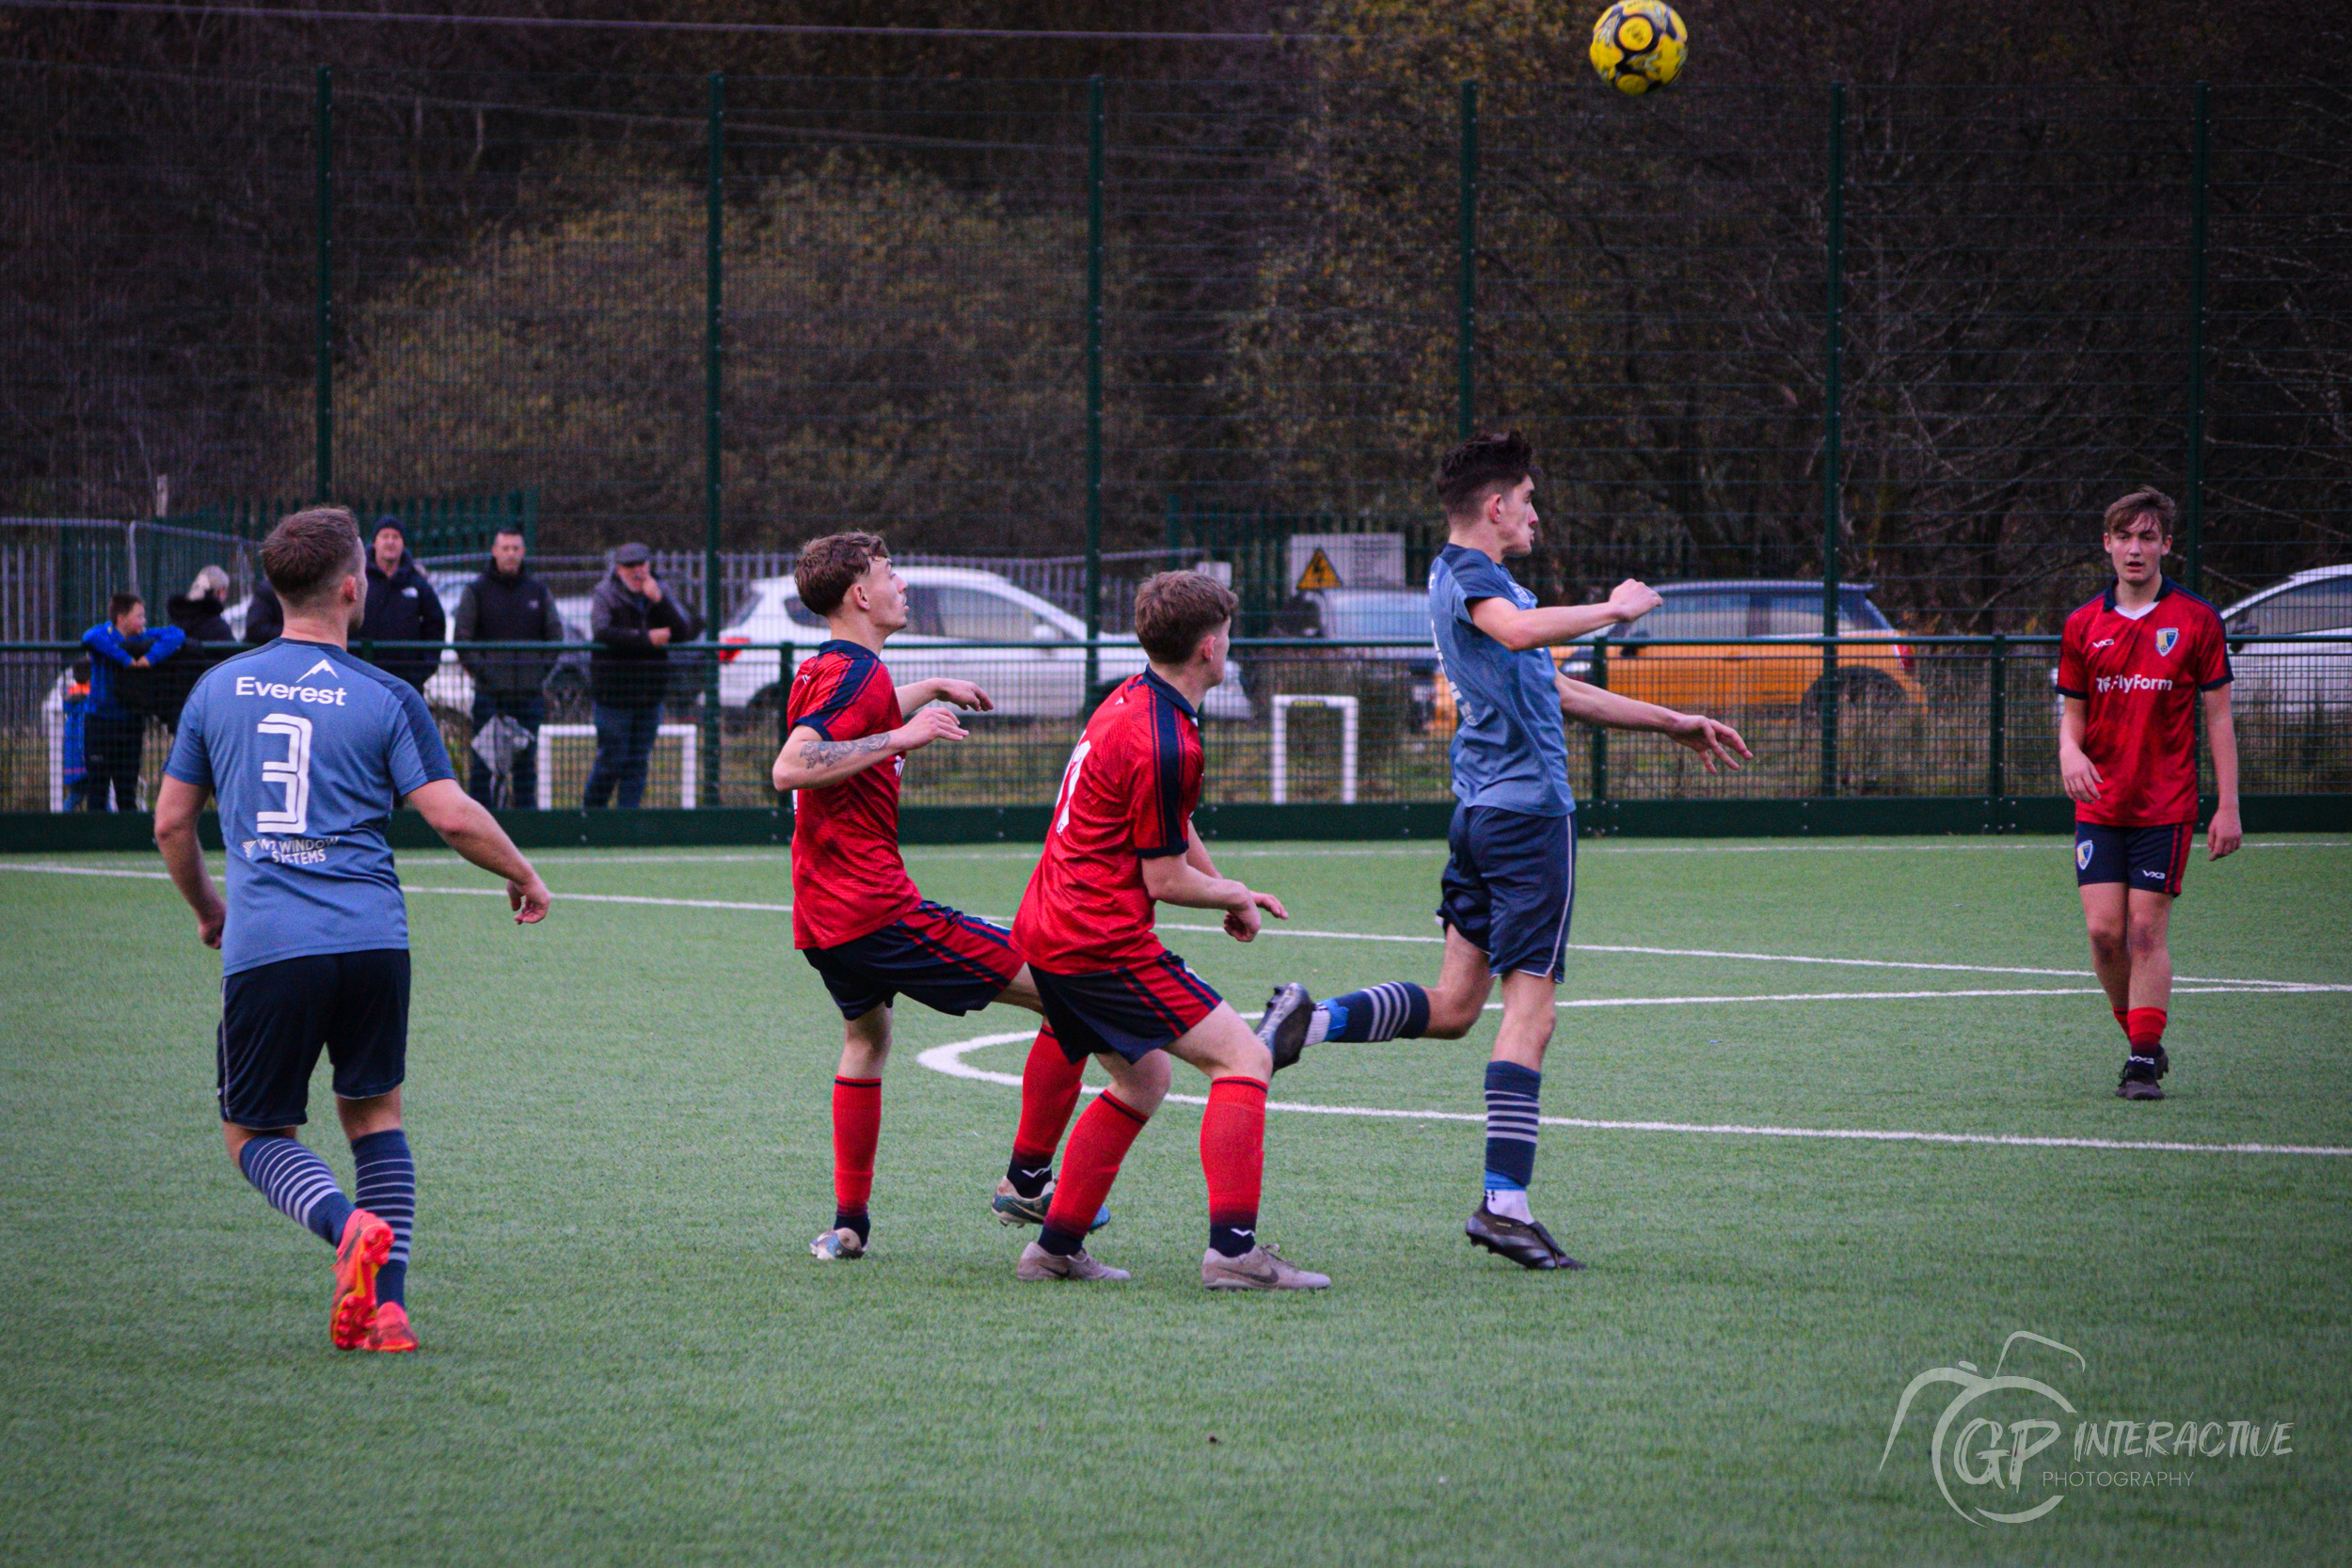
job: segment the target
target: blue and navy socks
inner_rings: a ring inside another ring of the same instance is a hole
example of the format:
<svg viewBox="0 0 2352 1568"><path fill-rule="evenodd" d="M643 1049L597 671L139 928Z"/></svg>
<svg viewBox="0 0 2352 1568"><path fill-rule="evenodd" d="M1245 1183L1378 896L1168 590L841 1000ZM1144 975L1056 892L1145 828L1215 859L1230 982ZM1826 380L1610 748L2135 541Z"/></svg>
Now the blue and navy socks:
<svg viewBox="0 0 2352 1568"><path fill-rule="evenodd" d="M384 1220L393 1232L393 1246L375 1278L378 1299L405 1305L405 1284L409 1259L416 1204L416 1168L404 1131L397 1128L362 1136L350 1144L357 1169L355 1192L358 1206Z"/></svg>
<svg viewBox="0 0 2352 1568"><path fill-rule="evenodd" d="M1329 999L1317 1006L1305 1043L1311 1045L1327 1041L1373 1042L1422 1036L1427 1028L1430 1010L1428 995L1423 987L1406 982L1388 982Z"/></svg>
<svg viewBox="0 0 2352 1568"><path fill-rule="evenodd" d="M242 1146L237 1158L244 1175L275 1207L325 1240L331 1246L338 1244L355 1204L342 1194L326 1162L288 1132L253 1136Z"/></svg>
<svg viewBox="0 0 2352 1568"><path fill-rule="evenodd" d="M1524 1222L1531 1220L1525 1194L1532 1180L1539 1122L1540 1072L1505 1061L1490 1061L1486 1072L1486 1136L1484 1183L1486 1208L1492 1212Z"/></svg>
<svg viewBox="0 0 2352 1568"><path fill-rule="evenodd" d="M354 1209L364 1209L385 1221L393 1232L393 1246L375 1281L378 1299L404 1304L416 1200L415 1166L404 1131L395 1128L353 1140L351 1147L357 1167L356 1201L342 1193L326 1161L288 1132L250 1137L237 1156L244 1175L274 1206L331 1245L338 1245Z"/></svg>

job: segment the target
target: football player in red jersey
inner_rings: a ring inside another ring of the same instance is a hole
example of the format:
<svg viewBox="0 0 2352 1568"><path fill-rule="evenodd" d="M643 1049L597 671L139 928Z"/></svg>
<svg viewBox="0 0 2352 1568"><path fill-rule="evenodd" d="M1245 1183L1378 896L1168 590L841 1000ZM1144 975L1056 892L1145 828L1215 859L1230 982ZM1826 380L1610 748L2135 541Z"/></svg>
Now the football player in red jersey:
<svg viewBox="0 0 2352 1568"><path fill-rule="evenodd" d="M787 698L788 735L771 773L777 790L798 792L791 858L794 941L818 973L846 1022L833 1100L836 1212L834 1224L811 1243L812 1255L825 1260L862 1257L870 1236L869 1201L881 1112L881 1077L891 1041L892 1003L900 992L943 1012L960 1015L996 1002L1041 1011L1038 993L1006 930L984 920L922 898L904 868L898 846L898 811L904 755L933 742L967 735L946 703L984 712L993 705L971 681L939 678L894 686L878 655L888 637L908 622L908 594L878 535L849 532L818 539L803 549L794 572L803 606L826 617L833 637L797 671ZM994 1198L994 1212L1006 1225L1042 1223L1052 1190L1052 1158L1080 1093L1081 1064L1071 1062L1047 1025L1032 1047L1012 1164ZM1089 1210L1094 1226L1108 1214Z"/></svg>
<svg viewBox="0 0 2352 1568"><path fill-rule="evenodd" d="M1264 913L1288 918L1279 900L1219 875L1190 821L1200 794L1202 759L1197 711L1207 692L1225 678L1234 595L1204 575L1174 571L1148 578L1136 593L1136 630L1150 661L1147 671L1123 682L1096 708L1068 763L1047 829L1045 847L1020 906L1012 936L1028 961L1051 1027L1073 1061L1094 1053L1113 1081L1072 1130L1059 1182L1039 1238L1023 1251L1015 1274L1022 1280L1128 1278L1086 1253L1083 1235L1134 1140L1168 1088L1170 1054L1200 1069L1211 1081L1200 1144L1209 1199L1210 1246L1202 1260L1202 1284L1214 1290L1324 1289L1329 1278L1299 1268L1256 1238L1270 1052L1229 1005L1156 938L1155 903L1224 911L1224 929L1238 942L1254 940Z"/></svg>
<svg viewBox="0 0 2352 1568"><path fill-rule="evenodd" d="M2223 626L2215 607L2163 577L2160 559L2170 547L2175 505L2158 491L2142 488L2113 502L2105 515L2104 544L2117 577L2112 587L2070 615L2063 629L2058 687L2063 700L2058 759L2065 791L2077 803L2074 861L2097 974L2130 1044L2116 1093L2128 1100L2161 1100L2169 1060L2162 1044L2172 978L2167 933L2171 903L2181 891L2199 811L2196 717L2201 705L2213 758L2219 802L2206 832L2209 859L2218 860L2239 847L2238 769L2229 689L2232 678Z"/></svg>

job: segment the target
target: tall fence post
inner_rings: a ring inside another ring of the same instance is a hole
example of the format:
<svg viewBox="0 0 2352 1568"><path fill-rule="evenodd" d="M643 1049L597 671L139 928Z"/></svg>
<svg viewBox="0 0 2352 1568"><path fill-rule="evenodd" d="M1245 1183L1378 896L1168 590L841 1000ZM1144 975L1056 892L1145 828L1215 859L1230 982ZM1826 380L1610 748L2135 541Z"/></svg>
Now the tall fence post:
<svg viewBox="0 0 2352 1568"><path fill-rule="evenodd" d="M708 164L707 184L706 282L705 537L702 604L705 640L715 646L724 606L721 597L720 547L722 539L723 340L723 234L724 73L715 71L708 76ZM719 669L715 657L706 660L704 737L699 758L702 776L701 800L711 806L719 805L721 724Z"/></svg>
<svg viewBox="0 0 2352 1568"><path fill-rule="evenodd" d="M1457 436L1468 440L1475 432L1476 265L1478 152L1478 89L1476 82L1465 81L1460 86L1459 117L1457 357Z"/></svg>
<svg viewBox="0 0 2352 1568"><path fill-rule="evenodd" d="M1997 633L1991 638L1989 657L1989 712L1987 793L1995 804L2007 794L2006 765L2006 714L2008 654L2007 638Z"/></svg>
<svg viewBox="0 0 2352 1568"><path fill-rule="evenodd" d="M2204 447L2204 420L2210 107L2209 84L2201 82L2194 87L2192 141L2187 446L2183 516L2184 583L2192 593L2201 593L2201 553Z"/></svg>
<svg viewBox="0 0 2352 1568"><path fill-rule="evenodd" d="M331 67L321 65L315 71L315 197L316 234L315 284L315 398L314 500L330 500L333 488L332 338L333 330L333 230L334 209L332 179L333 116Z"/></svg>
<svg viewBox="0 0 2352 1568"><path fill-rule="evenodd" d="M1086 657L1086 691L1089 702L1100 680L1101 595L1103 372L1104 330L1103 313L1104 140L1104 81L1097 75L1089 81L1088 224L1086 325L1086 628L1089 644Z"/></svg>
<svg viewBox="0 0 2352 1568"><path fill-rule="evenodd" d="M1846 95L1843 82L1831 87L1829 163L1826 211L1826 267L1822 529L1822 637L1834 640L1839 632L1842 396L1842 276L1844 228ZM1837 794L1839 708L1838 648L1833 640L1822 644L1819 709L1820 727L1820 795L1825 798Z"/></svg>

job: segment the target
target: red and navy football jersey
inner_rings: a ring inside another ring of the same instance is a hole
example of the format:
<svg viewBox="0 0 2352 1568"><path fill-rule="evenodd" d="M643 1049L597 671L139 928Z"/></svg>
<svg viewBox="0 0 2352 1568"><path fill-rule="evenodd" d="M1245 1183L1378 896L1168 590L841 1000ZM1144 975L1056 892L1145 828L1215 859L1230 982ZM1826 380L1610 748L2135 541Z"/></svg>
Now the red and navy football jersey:
<svg viewBox="0 0 2352 1568"><path fill-rule="evenodd" d="M833 947L861 938L919 908L921 898L904 867L898 846L898 807L904 757L894 757L824 788L797 790L791 853L794 942L797 948ZM888 672L874 653L851 641L829 640L796 672L787 701L787 732L806 726L827 740L851 740L898 728L905 721Z"/></svg>
<svg viewBox="0 0 2352 1568"><path fill-rule="evenodd" d="M2060 694L2088 704L2083 751L2099 770L2103 783L2096 801L2077 804L2077 821L2122 827L2154 827L2196 820L2199 801L2195 724L2201 692L2229 683L2232 678L2222 621L2212 604L2166 579L2149 611L2136 620L2118 613L2113 587L2069 616L2063 630L2058 685Z"/></svg>
<svg viewBox="0 0 2352 1568"><path fill-rule="evenodd" d="M1154 904L1143 882L1142 859L1184 853L1202 784L1202 752L1196 711L1181 693L1150 671L1122 682L1097 708L1069 761L1048 828L1045 847L1025 893L1013 928L1014 945L1033 967L1057 974L1095 973L1153 960L1164 951L1154 930Z"/></svg>

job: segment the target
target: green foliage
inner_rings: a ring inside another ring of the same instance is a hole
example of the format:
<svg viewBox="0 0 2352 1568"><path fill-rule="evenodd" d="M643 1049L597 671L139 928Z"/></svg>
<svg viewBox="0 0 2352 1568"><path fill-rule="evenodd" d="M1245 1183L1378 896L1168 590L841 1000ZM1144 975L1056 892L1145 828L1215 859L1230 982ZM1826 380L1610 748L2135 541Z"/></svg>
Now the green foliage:
<svg viewBox="0 0 2352 1568"><path fill-rule="evenodd" d="M729 545L779 545L838 527L884 527L911 544L944 527L961 543L1015 544L1014 520L1070 487L1082 436L1082 229L1060 213L1024 213L917 175L838 158L728 204L724 232L725 483ZM543 541L601 541L613 520L695 518L703 508L704 450L678 433L700 428L706 336L706 211L701 191L606 162L589 179L550 177L532 182L514 217L452 258L365 295L350 315L351 352L338 383L340 466L351 485L430 493L535 482L542 486Z"/></svg>

